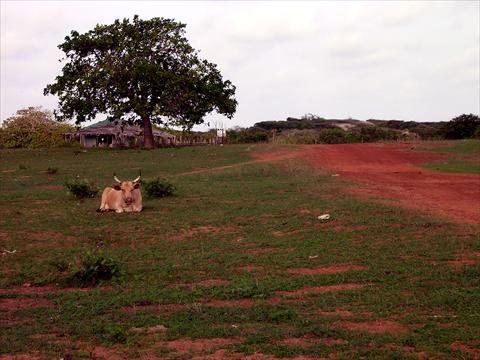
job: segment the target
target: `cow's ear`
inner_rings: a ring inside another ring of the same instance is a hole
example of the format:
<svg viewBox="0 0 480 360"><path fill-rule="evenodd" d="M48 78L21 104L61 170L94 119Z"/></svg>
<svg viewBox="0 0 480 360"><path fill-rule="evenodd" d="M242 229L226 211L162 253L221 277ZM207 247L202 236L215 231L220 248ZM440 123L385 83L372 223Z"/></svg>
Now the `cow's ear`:
<svg viewBox="0 0 480 360"><path fill-rule="evenodd" d="M134 188L134 189L138 189L140 186L140 184L139 183L135 183Z"/></svg>
<svg viewBox="0 0 480 360"><path fill-rule="evenodd" d="M121 190L121 186L117 184L116 186L115 184L113 188L118 191Z"/></svg>

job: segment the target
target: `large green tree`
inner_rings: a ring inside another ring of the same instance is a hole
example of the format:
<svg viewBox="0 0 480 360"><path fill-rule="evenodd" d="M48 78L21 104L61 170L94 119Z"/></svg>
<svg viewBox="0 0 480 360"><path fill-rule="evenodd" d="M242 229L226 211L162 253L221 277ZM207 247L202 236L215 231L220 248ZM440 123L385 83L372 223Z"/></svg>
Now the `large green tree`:
<svg viewBox="0 0 480 360"><path fill-rule="evenodd" d="M129 19L117 20L112 25L97 25L94 29L83 34L73 31L59 47L65 54L62 74L56 77L55 82L46 86L43 93L57 95L59 99L59 110L55 113L57 120L75 119L77 124L93 119L99 114L106 114L109 120L122 119L142 125L144 129L144 147L153 149L152 123L178 126L188 130L194 125L203 123L205 114L215 111L231 118L236 111L235 87L229 80L224 81L216 65L200 58L198 53L189 43L185 36L185 25L171 19L157 18L142 20L136 15L131 22Z"/></svg>

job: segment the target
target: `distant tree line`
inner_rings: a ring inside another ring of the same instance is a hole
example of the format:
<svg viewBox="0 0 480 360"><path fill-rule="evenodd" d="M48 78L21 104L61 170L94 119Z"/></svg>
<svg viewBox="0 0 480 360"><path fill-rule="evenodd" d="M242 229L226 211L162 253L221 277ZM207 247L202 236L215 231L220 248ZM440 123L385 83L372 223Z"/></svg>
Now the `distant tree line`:
<svg viewBox="0 0 480 360"><path fill-rule="evenodd" d="M245 128L238 127L227 131L227 138L229 143L243 143L266 142L307 144L324 143L328 144L387 141L418 139L430 140L439 139L453 139L480 138L480 121L478 116L473 114L463 114L447 122L422 122L395 120L384 120L370 119L366 121L351 119L326 119L312 114L308 114L300 118L289 117L284 121L265 121L256 123L253 127Z"/></svg>

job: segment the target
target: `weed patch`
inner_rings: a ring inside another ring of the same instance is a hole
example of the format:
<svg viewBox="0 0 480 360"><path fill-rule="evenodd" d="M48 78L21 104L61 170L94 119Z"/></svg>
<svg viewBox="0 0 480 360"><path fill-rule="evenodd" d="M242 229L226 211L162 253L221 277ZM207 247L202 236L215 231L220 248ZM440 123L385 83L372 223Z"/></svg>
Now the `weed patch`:
<svg viewBox="0 0 480 360"><path fill-rule="evenodd" d="M71 195L75 197L76 199L93 198L97 195L100 189L96 185L85 179L79 179L78 177L73 180L65 182L65 187Z"/></svg>

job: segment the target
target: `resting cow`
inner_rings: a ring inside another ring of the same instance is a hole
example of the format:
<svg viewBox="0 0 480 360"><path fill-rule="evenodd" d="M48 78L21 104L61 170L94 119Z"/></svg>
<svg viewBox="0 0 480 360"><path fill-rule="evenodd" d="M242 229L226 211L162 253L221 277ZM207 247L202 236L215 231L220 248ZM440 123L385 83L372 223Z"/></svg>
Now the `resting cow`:
<svg viewBox="0 0 480 360"><path fill-rule="evenodd" d="M140 176L132 181L121 181L114 175L114 180L118 183L113 187L108 187L104 189L102 196L100 208L97 209L98 212L114 211L118 213L127 212L138 212L142 211L142 198L140 190Z"/></svg>

